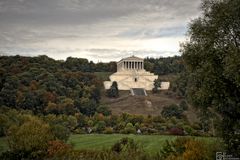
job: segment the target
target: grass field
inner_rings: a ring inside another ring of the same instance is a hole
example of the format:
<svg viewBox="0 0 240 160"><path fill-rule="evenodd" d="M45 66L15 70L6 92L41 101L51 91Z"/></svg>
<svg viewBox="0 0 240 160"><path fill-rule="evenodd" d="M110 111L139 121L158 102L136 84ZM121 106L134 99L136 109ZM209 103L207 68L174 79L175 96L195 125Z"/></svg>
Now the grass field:
<svg viewBox="0 0 240 160"><path fill-rule="evenodd" d="M69 140L68 143L72 144L73 145L75 149L94 149L99 150L97 149L107 148L111 147L114 143L121 139L121 138L126 137L132 138L141 145L144 149L146 151L150 153L155 153L159 151L165 142L167 140L171 141L176 139L178 137L177 136L157 135L135 135L129 134L131 135L115 134L108 135L104 134L96 134L82 135L78 134L80 135L72 135ZM208 143L214 143L218 141L218 139L217 138L203 137L196 137L197 139L205 141Z"/></svg>
<svg viewBox="0 0 240 160"><path fill-rule="evenodd" d="M106 149L110 148L111 146L119 140L124 137L127 137L132 138L142 146L144 150L148 152L149 153L155 153L159 151L165 142L167 140L171 141L177 138L177 136L157 135L136 135L128 134L130 135L116 134L108 134L110 135L104 134L78 134L70 136L68 143L73 145L75 149L91 149L95 150ZM0 153L7 150L8 148L6 138L0 138ZM196 137L197 139L205 141L209 143L215 143L220 140L216 138L200 137Z"/></svg>

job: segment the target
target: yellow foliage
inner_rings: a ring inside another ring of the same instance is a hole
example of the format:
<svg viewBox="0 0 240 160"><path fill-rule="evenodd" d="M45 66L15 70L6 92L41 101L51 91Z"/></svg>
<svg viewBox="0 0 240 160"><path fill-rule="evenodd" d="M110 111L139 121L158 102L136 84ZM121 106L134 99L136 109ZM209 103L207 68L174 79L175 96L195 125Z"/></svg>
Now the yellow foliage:
<svg viewBox="0 0 240 160"><path fill-rule="evenodd" d="M46 150L48 146L48 141L53 140L54 137L53 136L50 129L49 125L40 120L35 118L32 118L28 121L27 121L20 126L13 126L9 129L8 134L8 138L9 146L11 150L23 150L27 151L38 150Z"/></svg>
<svg viewBox="0 0 240 160"><path fill-rule="evenodd" d="M197 140L189 140L185 145L185 151L182 156L184 160L204 160L209 159L206 156L206 151L204 147L204 144L201 142Z"/></svg>

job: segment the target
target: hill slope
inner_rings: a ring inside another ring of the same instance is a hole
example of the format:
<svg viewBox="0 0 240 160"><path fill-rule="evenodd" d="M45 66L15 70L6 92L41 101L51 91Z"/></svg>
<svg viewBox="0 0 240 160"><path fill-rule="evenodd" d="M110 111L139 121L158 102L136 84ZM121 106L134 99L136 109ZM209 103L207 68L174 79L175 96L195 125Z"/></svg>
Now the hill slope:
<svg viewBox="0 0 240 160"><path fill-rule="evenodd" d="M119 98L109 98L105 96L103 96L101 101L103 105L104 104L108 105L112 111L113 114L120 114L125 112L128 113L132 114L153 115L157 115L161 114L161 112L164 106L167 106L173 104L178 104L180 103L182 99L178 99L173 96L166 94L169 92L162 92L158 94L153 94L150 92L148 92L148 96L132 96L129 91L120 91L119 94ZM189 120L193 121L197 121L197 117L196 112L192 107L189 107L188 111L183 112L188 118Z"/></svg>

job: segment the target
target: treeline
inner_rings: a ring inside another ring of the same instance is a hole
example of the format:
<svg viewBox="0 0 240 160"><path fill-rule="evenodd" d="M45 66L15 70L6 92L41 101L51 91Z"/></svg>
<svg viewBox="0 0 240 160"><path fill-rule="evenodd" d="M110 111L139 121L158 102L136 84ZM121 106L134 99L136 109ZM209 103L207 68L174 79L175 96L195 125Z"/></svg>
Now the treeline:
<svg viewBox="0 0 240 160"><path fill-rule="evenodd" d="M184 69L183 61L181 56L173 56L175 57L170 57L162 58L164 57L156 58L149 58L149 57L144 59L144 67L146 70L151 72L157 75L161 75L176 74L182 72Z"/></svg>
<svg viewBox="0 0 240 160"><path fill-rule="evenodd" d="M34 64L38 66L43 68L47 68L52 71L56 70L57 69L62 69L71 71L92 72L116 72L116 63L114 62L105 63L101 62L95 63L84 58L77 58L69 57L65 60L67 61L59 60L55 60L45 55L43 55L36 57L25 57L17 55L15 56L0 56L1 66L8 66L12 65L12 67L16 69L17 65L19 65L22 61L21 65L26 66L24 65ZM16 61L18 64L13 65Z"/></svg>

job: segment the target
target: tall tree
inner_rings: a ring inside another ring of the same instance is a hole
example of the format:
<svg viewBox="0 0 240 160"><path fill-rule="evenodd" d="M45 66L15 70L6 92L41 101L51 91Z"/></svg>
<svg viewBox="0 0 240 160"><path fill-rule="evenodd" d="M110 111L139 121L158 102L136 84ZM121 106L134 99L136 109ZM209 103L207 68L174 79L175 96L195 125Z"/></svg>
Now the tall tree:
<svg viewBox="0 0 240 160"><path fill-rule="evenodd" d="M111 86L110 89L107 90L107 96L111 98L117 98L119 96L118 85L116 81L114 81Z"/></svg>
<svg viewBox="0 0 240 160"><path fill-rule="evenodd" d="M188 82L187 91L190 101L196 106L205 111L210 107L216 109L222 116L222 135L228 147L227 148L230 153L237 156L240 156L240 57L240 0L205 0L202 4L203 15L199 18L195 19L190 25L189 32L190 40L181 46L184 60L188 74Z"/></svg>

